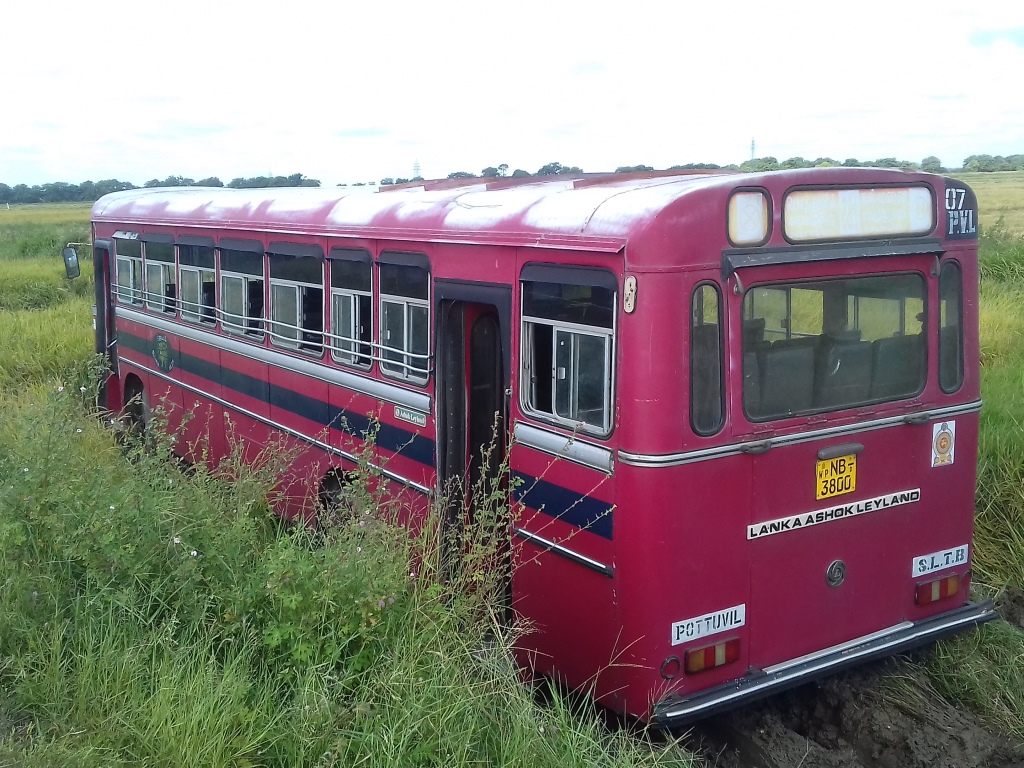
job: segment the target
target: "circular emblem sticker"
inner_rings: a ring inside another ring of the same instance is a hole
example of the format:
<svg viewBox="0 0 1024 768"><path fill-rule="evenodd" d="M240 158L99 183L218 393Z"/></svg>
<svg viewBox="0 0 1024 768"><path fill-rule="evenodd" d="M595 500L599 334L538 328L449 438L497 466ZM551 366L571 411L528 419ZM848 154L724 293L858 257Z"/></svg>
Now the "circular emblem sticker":
<svg viewBox="0 0 1024 768"><path fill-rule="evenodd" d="M174 368L173 350L167 337L163 334L156 334L153 341L152 356L158 367L163 371L168 373Z"/></svg>
<svg viewBox="0 0 1024 768"><path fill-rule="evenodd" d="M951 465L954 459L955 435L955 422L943 422L933 425L932 450L932 467Z"/></svg>

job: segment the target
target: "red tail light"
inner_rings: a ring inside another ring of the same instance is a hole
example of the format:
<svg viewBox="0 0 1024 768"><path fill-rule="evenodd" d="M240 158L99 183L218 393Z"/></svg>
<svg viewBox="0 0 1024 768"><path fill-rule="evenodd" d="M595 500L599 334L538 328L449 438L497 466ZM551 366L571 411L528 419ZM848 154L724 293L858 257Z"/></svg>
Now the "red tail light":
<svg viewBox="0 0 1024 768"><path fill-rule="evenodd" d="M960 575L954 574L934 581L918 584L915 590L915 602L919 605L926 605L954 596L959 592L961 580Z"/></svg>
<svg viewBox="0 0 1024 768"><path fill-rule="evenodd" d="M688 650L684 653L684 667L687 674L694 674L721 666L738 660L740 656L740 638L733 638L718 643Z"/></svg>

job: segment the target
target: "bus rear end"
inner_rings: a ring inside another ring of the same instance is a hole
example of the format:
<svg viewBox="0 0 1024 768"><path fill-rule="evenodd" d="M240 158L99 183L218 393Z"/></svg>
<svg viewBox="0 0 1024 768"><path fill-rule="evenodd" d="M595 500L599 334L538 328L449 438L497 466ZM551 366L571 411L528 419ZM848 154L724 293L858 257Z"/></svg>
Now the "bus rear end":
<svg viewBox="0 0 1024 768"><path fill-rule="evenodd" d="M993 618L992 606L969 602L979 400L976 231L964 221L976 221L976 206L969 188L935 177L919 177L911 183L799 184L790 177L764 177L764 186L730 192L728 216L757 211L747 237L734 221L718 271L686 278L689 301L690 427L694 433L685 450L665 456L621 451L623 495L643 492L658 521L637 534L650 542L636 558L625 551L616 561L623 579L623 626L644 624L656 647L638 643L650 673L648 713L664 725L684 723L866 660L896 653ZM721 364L712 364L717 344Z"/></svg>

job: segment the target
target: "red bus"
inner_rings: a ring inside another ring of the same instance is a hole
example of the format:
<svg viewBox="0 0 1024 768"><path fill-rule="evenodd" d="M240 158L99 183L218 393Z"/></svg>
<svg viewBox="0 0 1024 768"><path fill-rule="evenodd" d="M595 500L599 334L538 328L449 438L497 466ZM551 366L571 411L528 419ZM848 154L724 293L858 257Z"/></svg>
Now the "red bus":
<svg viewBox="0 0 1024 768"><path fill-rule="evenodd" d="M418 516L449 481L493 470L474 461L497 427L511 436L511 607L535 628L519 643L523 664L592 695L613 710L668 725L684 723L868 659L894 653L994 618L992 604L970 602L969 592L979 408L977 202L970 188L950 178L900 170L828 168L757 174L667 173L426 182L365 193L348 189L143 189L106 195L92 209L97 349L110 360L105 407L143 419L159 403L184 455L216 462L235 439L256 453L282 439L300 448L282 484L292 515L342 493L373 425L372 465Z"/></svg>

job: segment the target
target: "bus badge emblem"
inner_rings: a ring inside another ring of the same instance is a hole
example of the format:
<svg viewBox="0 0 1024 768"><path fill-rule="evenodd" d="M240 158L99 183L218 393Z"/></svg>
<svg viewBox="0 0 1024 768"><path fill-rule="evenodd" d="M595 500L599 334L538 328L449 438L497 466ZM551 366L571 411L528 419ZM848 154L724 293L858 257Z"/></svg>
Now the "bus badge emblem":
<svg viewBox="0 0 1024 768"><path fill-rule="evenodd" d="M955 422L942 422L933 426L932 455L932 467L951 465L954 459L955 429Z"/></svg>
<svg viewBox="0 0 1024 768"><path fill-rule="evenodd" d="M162 334L156 334L153 344L152 356L160 370L168 373L174 368L173 351L166 335Z"/></svg>
<svg viewBox="0 0 1024 768"><path fill-rule="evenodd" d="M826 571L826 580L829 586L833 588L837 588L845 581L846 575L846 564L841 560L834 560L828 567Z"/></svg>

